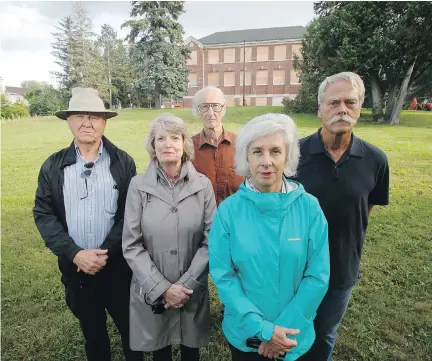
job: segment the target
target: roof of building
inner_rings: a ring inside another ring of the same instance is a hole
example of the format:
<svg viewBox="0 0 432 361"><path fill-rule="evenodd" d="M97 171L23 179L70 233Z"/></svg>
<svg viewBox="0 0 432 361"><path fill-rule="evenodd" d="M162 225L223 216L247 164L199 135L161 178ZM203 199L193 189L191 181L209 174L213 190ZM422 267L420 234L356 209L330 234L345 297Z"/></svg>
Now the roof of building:
<svg viewBox="0 0 432 361"><path fill-rule="evenodd" d="M198 41L205 45L219 44L236 43L242 42L244 41L249 42L270 41L275 40L298 39L302 39L306 31L306 28L302 26L291 26L289 27L280 27L257 29L239 30L231 31L217 32L199 39Z"/></svg>
<svg viewBox="0 0 432 361"><path fill-rule="evenodd" d="M6 92L10 94L19 94L23 96L31 89L27 88L19 87L14 87L6 86L5 89Z"/></svg>

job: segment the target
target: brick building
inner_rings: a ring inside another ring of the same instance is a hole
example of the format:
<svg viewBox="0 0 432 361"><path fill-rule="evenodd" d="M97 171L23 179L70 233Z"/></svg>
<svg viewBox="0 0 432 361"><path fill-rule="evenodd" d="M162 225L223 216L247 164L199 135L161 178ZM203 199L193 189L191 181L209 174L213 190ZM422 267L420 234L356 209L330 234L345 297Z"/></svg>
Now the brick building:
<svg viewBox="0 0 432 361"><path fill-rule="evenodd" d="M190 36L186 41L186 45L190 47L191 54L186 66L190 69L188 88L188 95L183 98L184 107L192 106L192 98L195 93L204 86L212 85L217 86L224 92L228 106L242 105L243 97L243 82L244 48L246 52L245 98L248 105L280 105L284 97L294 98L298 93L300 86L298 77L293 67L293 54L298 54L301 47L301 41L306 29L301 26L218 32L197 40Z"/></svg>

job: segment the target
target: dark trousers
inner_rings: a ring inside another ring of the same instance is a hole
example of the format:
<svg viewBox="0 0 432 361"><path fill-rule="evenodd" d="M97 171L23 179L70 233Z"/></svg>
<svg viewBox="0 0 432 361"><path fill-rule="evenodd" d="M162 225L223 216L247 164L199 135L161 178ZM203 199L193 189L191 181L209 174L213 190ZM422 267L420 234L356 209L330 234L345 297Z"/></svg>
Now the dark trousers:
<svg viewBox="0 0 432 361"><path fill-rule="evenodd" d="M262 361L275 360L263 356L258 354L258 352L245 352L238 349L228 343L231 353L232 357L232 361ZM304 361L304 356L299 357L296 361ZM281 359L276 359L279 360L283 360Z"/></svg>
<svg viewBox="0 0 432 361"><path fill-rule="evenodd" d="M199 361L200 357L199 350L198 348L190 348L183 345L180 345L181 359L181 361ZM161 349L153 352L153 361L172 361L172 349L171 345Z"/></svg>
<svg viewBox="0 0 432 361"><path fill-rule="evenodd" d="M305 355L306 361L332 361L332 352L335 346L337 331L348 307L349 301L352 291L352 287L347 289L329 289L318 309L314 324L316 334L316 338L314 343L310 350Z"/></svg>
<svg viewBox="0 0 432 361"><path fill-rule="evenodd" d="M107 317L106 310L110 314L120 334L124 353L126 361L142 361L142 352L132 351L129 346L129 299L131 272L123 260L109 260L105 268L94 276L85 274L81 272L62 276L62 281L65 286L66 302L74 315L78 318L84 338L86 356L88 361L111 361L110 343L106 323Z"/></svg>

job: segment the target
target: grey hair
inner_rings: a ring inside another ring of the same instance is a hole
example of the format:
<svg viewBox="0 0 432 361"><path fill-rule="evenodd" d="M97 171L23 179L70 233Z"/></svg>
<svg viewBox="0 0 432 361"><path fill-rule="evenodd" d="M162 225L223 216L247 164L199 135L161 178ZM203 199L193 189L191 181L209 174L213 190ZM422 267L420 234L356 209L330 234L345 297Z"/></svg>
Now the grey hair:
<svg viewBox="0 0 432 361"><path fill-rule="evenodd" d="M155 139L157 131L161 128L166 131L181 135L182 135L184 148L184 152L182 157L182 161L188 160L192 160L194 156L194 148L192 139L189 133L186 125L184 121L180 118L170 113L163 113L152 120L149 126L148 133L146 140L146 148L152 160L156 159L155 143Z"/></svg>
<svg viewBox="0 0 432 361"><path fill-rule="evenodd" d="M203 88L196 92L192 100L192 112L195 117L199 116L198 106L201 104L202 100L203 97L206 92L210 91L219 93L223 98L224 100L224 105L226 105L225 95L224 94L221 89L215 86L208 86ZM226 109L226 107L224 107L224 112Z"/></svg>
<svg viewBox="0 0 432 361"><path fill-rule="evenodd" d="M328 77L320 84L318 91L318 102L319 106L322 103L324 94L328 86L339 81L344 80L351 82L352 86L359 92L359 99L362 105L364 101L365 95L365 87L363 81L358 74L351 72L341 72Z"/></svg>
<svg viewBox="0 0 432 361"><path fill-rule="evenodd" d="M282 134L286 143L287 153L287 158L285 164L284 174L289 177L296 175L298 165L300 156L299 145L297 135L297 129L295 123L292 118L284 114L269 113L253 118L243 127L238 134L236 142L235 155L236 173L242 176L247 176L249 172L249 166L247 154L250 143L260 137L279 132Z"/></svg>

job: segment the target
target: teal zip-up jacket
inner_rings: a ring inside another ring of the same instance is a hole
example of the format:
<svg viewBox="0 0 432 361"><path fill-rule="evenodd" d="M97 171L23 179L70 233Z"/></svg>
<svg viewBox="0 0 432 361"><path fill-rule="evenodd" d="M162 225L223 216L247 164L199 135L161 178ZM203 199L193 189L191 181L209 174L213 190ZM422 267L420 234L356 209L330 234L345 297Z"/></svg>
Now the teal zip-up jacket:
<svg viewBox="0 0 432 361"><path fill-rule="evenodd" d="M246 346L246 339L256 336L266 343L271 339L275 325L300 330L298 335L288 337L297 339L298 345L285 355L285 360L295 360L309 350L316 338L313 323L317 310L328 288L330 268L329 258L327 222L316 198L306 192L300 183L294 182L298 188L288 193L256 193L242 184L238 192L228 198L220 204L213 221L209 237L209 251L210 273L218 291L219 297L225 306L225 310L222 329L228 341L237 349L247 352L258 352Z"/></svg>

